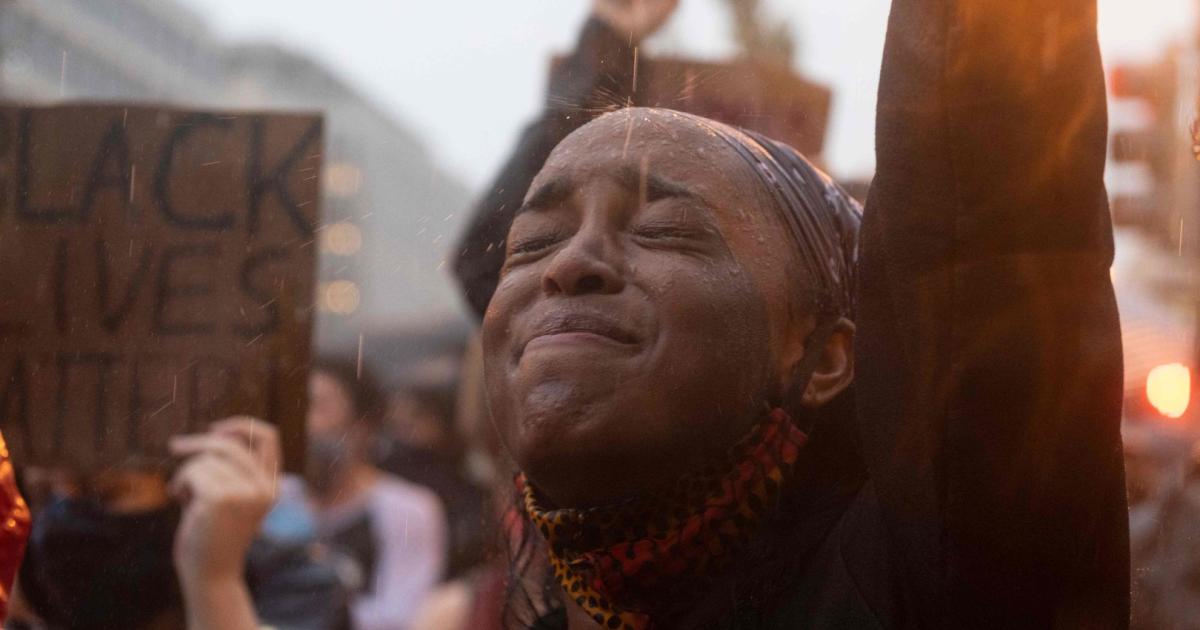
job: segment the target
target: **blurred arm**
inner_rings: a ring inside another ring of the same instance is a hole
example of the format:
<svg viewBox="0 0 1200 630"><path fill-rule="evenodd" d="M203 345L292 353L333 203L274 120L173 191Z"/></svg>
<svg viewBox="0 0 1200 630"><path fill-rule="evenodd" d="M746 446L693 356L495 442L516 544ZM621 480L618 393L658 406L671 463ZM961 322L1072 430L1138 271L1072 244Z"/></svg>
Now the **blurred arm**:
<svg viewBox="0 0 1200 630"><path fill-rule="evenodd" d="M244 581L238 577L229 579L211 580L199 585L184 582L183 587L188 630L256 630L260 628L250 595Z"/></svg>
<svg viewBox="0 0 1200 630"><path fill-rule="evenodd" d="M173 493L184 506L174 545L175 565L183 597L188 630L253 630L260 626L245 579L245 564L248 548L276 497L280 454L278 433L273 425L252 417L232 417L212 423L206 434L173 436L169 443L171 454L185 459L170 482Z"/></svg>
<svg viewBox="0 0 1200 630"><path fill-rule="evenodd" d="M523 131L513 153L472 212L473 219L457 245L454 272L473 312L481 318L497 285L505 249L504 241L516 210L520 207L530 184L555 146L570 133L606 109L625 105L632 87L633 55L628 38L621 37L599 18L593 17L586 22L575 50L553 74L543 113Z"/></svg>
<svg viewBox="0 0 1200 630"><path fill-rule="evenodd" d="M1097 42L1095 0L894 0L881 75L877 123L877 173L864 217L858 310L857 385L864 449L890 534L906 627L1124 627L1128 616L1128 551L1119 423L1123 388L1119 329L1111 285L1112 235L1102 177L1106 150L1105 92Z"/></svg>

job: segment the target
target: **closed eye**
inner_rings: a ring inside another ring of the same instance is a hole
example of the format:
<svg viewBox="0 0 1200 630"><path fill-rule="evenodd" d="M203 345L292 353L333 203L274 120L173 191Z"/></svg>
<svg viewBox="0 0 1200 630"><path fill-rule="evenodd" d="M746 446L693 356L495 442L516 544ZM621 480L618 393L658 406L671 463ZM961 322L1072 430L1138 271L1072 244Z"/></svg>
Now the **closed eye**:
<svg viewBox="0 0 1200 630"><path fill-rule="evenodd" d="M645 224L634 227L630 231L634 236L649 239L700 239L706 236L706 230L691 226L684 226L676 224L662 223L664 224Z"/></svg>
<svg viewBox="0 0 1200 630"><path fill-rule="evenodd" d="M561 241L563 237L557 234L540 235L533 236L515 241L511 243L509 251L510 256L515 255L535 253L548 249Z"/></svg>

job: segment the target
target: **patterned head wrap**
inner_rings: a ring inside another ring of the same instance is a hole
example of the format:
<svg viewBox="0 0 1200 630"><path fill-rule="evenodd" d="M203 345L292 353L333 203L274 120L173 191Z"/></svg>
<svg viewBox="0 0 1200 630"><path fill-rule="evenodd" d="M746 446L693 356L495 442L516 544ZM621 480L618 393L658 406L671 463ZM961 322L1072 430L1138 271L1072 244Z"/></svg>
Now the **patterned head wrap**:
<svg viewBox="0 0 1200 630"><path fill-rule="evenodd" d="M862 210L860 204L842 188L788 145L770 139L757 133L691 114L677 112L678 116L694 122L725 142L746 161L771 197L789 230L805 272L816 292L818 313L826 318L853 317L853 291Z"/></svg>

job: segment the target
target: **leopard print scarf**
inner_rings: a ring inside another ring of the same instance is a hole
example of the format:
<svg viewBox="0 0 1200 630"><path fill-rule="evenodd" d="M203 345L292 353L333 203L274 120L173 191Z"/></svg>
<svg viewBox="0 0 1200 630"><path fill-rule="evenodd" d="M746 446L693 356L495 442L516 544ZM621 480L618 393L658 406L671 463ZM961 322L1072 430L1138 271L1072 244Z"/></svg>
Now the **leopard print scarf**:
<svg viewBox="0 0 1200 630"><path fill-rule="evenodd" d="M655 619L673 619L672 606L685 606L703 593L703 588L747 543L776 505L782 486L788 482L799 452L808 438L782 409L774 409L721 461L676 483L666 491L610 506L580 510L543 508L537 492L522 475L518 477L528 518L548 541L549 559L557 581L567 595L604 629L651 630L657 626Z"/></svg>

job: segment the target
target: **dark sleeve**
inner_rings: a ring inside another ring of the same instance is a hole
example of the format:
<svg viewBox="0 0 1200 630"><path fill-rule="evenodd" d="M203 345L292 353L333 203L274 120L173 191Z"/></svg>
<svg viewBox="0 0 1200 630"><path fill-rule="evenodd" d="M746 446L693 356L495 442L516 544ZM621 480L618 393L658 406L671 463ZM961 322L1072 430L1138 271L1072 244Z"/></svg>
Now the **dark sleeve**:
<svg viewBox="0 0 1200 630"><path fill-rule="evenodd" d="M520 207L530 184L555 146L574 130L604 111L630 104L633 90L633 52L628 39L622 38L599 19L591 18L585 23L575 50L552 73L544 110L535 121L524 129L513 153L475 207L468 227L457 245L454 272L466 299L473 312L481 319L496 287L504 257L504 241L516 210Z"/></svg>
<svg viewBox="0 0 1200 630"><path fill-rule="evenodd" d="M1109 273L1114 248L1102 176L1106 151L1106 106L1093 0L893 0L885 49L877 111L877 174L865 212L861 249L856 379L863 445L890 539L905 628L1125 628L1129 605L1127 520L1119 423L1122 403L1122 360L1117 314Z"/></svg>

